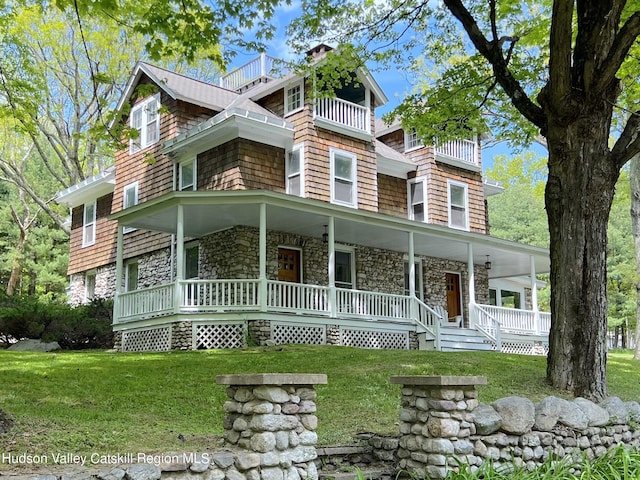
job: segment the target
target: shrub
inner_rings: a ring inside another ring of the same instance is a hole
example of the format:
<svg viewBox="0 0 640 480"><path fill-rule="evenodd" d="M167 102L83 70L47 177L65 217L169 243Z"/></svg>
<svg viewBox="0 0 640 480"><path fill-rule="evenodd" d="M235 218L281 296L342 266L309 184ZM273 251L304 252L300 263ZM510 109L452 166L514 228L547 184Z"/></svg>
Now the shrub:
<svg viewBox="0 0 640 480"><path fill-rule="evenodd" d="M33 297L5 297L0 300L0 339L7 343L18 340L28 338L40 339L48 342L57 341L63 349L111 348L113 340L113 336L111 327L112 319L112 304L111 300L96 299L87 305L73 306L57 301L47 301Z"/></svg>

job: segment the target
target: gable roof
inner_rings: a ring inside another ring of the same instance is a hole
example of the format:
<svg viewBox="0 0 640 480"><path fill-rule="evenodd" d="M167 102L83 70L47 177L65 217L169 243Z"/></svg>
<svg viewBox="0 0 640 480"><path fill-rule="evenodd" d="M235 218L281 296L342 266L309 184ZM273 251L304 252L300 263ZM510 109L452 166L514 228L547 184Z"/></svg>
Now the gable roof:
<svg viewBox="0 0 640 480"><path fill-rule="evenodd" d="M237 98L238 94L232 91L198 80L143 62L138 62L134 68L126 87L125 91L118 104L118 110L129 100L143 74L147 76L172 98L208 108L217 111L221 111Z"/></svg>

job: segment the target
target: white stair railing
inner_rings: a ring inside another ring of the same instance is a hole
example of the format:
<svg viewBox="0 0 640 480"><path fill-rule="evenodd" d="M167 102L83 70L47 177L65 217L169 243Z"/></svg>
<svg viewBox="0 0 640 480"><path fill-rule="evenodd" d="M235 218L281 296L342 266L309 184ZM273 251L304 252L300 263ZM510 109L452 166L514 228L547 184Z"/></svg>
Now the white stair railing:
<svg viewBox="0 0 640 480"><path fill-rule="evenodd" d="M495 344L497 353L502 351L501 330L501 326L499 321L490 314L484 307L477 304L470 304L470 311L474 328Z"/></svg>
<svg viewBox="0 0 640 480"><path fill-rule="evenodd" d="M433 337L435 344L435 350L441 350L440 337L440 327L444 317L434 309L423 302L419 299L416 298L415 301L417 305L417 318L414 319L417 326L421 327L427 333Z"/></svg>

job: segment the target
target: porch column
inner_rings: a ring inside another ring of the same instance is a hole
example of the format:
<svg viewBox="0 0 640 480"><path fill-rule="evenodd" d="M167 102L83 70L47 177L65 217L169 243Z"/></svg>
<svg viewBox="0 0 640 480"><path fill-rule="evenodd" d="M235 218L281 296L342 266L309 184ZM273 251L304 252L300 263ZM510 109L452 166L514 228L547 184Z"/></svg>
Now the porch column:
<svg viewBox="0 0 640 480"><path fill-rule="evenodd" d="M531 285L532 305L532 309L534 313L534 332L536 335L540 335L540 321L538 305L536 278L535 260L533 255L530 255L530 265Z"/></svg>
<svg viewBox="0 0 640 480"><path fill-rule="evenodd" d="M179 313L182 305L182 282L184 279L184 208L182 204L177 205L176 236L176 279L174 297L174 312Z"/></svg>
<svg viewBox="0 0 640 480"><path fill-rule="evenodd" d="M266 203L260 203L259 232L259 299L260 311L265 312L267 311L267 277L266 273L267 263L267 231L266 208Z"/></svg>
<svg viewBox="0 0 640 480"><path fill-rule="evenodd" d="M473 248L471 243L467 243L468 255L468 281L469 309L469 328L473 328L475 323L474 308L476 303L475 290L475 277L473 255Z"/></svg>
<svg viewBox="0 0 640 480"><path fill-rule="evenodd" d="M123 225L118 224L117 228L116 259L116 268L115 279L116 283L115 287L115 291L113 315L113 324L118 323L119 319L120 305L120 299L119 297L122 292L123 282Z"/></svg>
<svg viewBox="0 0 640 480"><path fill-rule="evenodd" d="M410 307L410 313L411 319L417 319L417 312L415 276L415 257L414 234L411 230L408 236L408 255L409 277L409 285Z"/></svg>
<svg viewBox="0 0 640 480"><path fill-rule="evenodd" d="M335 318L337 315L337 299L335 283L335 222L334 217L329 217L328 224L328 272L329 294L329 309L331 318Z"/></svg>

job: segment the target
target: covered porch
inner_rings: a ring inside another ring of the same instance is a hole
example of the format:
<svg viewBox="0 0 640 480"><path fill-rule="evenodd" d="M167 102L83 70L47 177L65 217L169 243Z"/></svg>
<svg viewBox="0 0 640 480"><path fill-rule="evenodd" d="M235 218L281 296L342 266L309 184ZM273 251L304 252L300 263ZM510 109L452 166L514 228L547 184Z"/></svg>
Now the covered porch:
<svg viewBox="0 0 640 480"><path fill-rule="evenodd" d="M449 328L467 327L483 337L495 350L503 351L502 336L507 335L546 337L550 323L549 315L537 310L535 295L535 272L548 270L548 253L544 250L486 236L343 207L273 192L257 191L231 191L197 192L171 193L114 215L119 222L114 317L114 330L123 331L170 323L174 321L215 322L268 320L299 325L338 325L357 328L412 332L423 348L442 349L442 332ZM185 278L185 239L205 237L238 226L248 226L257 229L257 274L254 278ZM123 290L124 227L171 233L175 239L175 267L171 281L128 292ZM390 293L341 285L336 270L336 253L341 245L355 245L402 253L408 269L403 293ZM267 234L272 230L314 239L326 249L326 257L316 259L325 262L326 284L282 281L268 275ZM451 318L444 306L431 304L422 295L416 260L422 257L445 259L466 264L466 290L469 300L460 318ZM532 279L533 310L519 310L490 306L476 301L476 269L483 269L487 258L491 259L492 267L488 274L497 278L529 274Z"/></svg>

